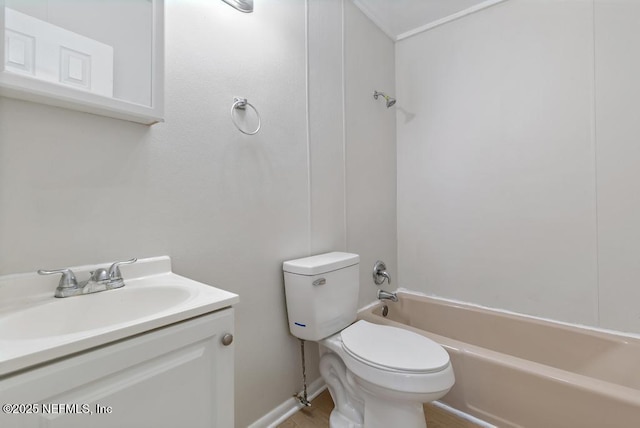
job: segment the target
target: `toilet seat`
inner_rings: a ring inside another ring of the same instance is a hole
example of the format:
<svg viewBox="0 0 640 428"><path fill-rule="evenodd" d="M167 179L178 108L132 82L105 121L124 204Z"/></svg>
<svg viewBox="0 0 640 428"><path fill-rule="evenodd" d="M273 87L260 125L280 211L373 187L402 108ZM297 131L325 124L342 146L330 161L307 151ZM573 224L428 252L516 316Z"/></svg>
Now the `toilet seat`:
<svg viewBox="0 0 640 428"><path fill-rule="evenodd" d="M391 372L417 374L426 374L439 372L447 368L450 362L448 353L437 343L419 334L400 328L370 323L361 319L341 332L342 346L347 354L360 362L377 369Z"/></svg>
<svg viewBox="0 0 640 428"><path fill-rule="evenodd" d="M340 355L348 370L361 380L356 382L362 387L368 389L381 388L386 391L391 391L404 397L413 394L421 394L421 398L433 396L432 393L441 393L450 389L456 381L447 351L435 342L425 337L401 328L375 324L360 320L333 336L325 339L321 343Z"/></svg>

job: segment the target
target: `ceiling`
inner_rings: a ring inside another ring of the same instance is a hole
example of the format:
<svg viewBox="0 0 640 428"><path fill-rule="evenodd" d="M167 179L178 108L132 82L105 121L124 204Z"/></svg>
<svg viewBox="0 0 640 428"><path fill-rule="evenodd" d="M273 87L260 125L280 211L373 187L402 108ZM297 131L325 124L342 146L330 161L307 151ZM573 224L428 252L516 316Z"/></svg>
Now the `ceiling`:
<svg viewBox="0 0 640 428"><path fill-rule="evenodd" d="M377 25L390 37L394 40L400 40L409 36L465 15L506 0L352 0L356 5Z"/></svg>

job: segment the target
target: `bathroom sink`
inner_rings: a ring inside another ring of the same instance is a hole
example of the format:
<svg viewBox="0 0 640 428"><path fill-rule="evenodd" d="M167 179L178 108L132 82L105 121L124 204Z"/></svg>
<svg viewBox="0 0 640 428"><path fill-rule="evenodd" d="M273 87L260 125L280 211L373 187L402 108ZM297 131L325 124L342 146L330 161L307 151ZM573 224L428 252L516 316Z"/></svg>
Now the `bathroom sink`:
<svg viewBox="0 0 640 428"><path fill-rule="evenodd" d="M0 330L0 340L28 340L61 336L104 328L141 319L161 313L181 304L191 297L189 290L181 287L156 285L144 287L125 287L105 292L60 299L50 299L43 303L20 310L3 318Z"/></svg>
<svg viewBox="0 0 640 428"><path fill-rule="evenodd" d="M57 278L40 276L36 274L9 275L0 277L0 376L37 364L172 324L228 307L238 302L238 295L177 275L171 271L171 264L168 256L139 260L136 264L122 267L125 287L96 293L56 299L53 294L57 284ZM94 266L74 267L76 274L88 276Z"/></svg>

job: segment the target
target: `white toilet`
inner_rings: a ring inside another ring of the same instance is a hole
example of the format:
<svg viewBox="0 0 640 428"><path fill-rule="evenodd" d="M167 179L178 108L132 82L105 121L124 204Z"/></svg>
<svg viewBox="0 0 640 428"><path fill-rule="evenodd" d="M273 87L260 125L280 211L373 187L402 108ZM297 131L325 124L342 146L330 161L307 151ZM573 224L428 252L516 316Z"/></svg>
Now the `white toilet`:
<svg viewBox="0 0 640 428"><path fill-rule="evenodd" d="M426 424L422 404L441 398L450 390L455 380L448 354L440 345L421 335L395 327L373 324L363 320L356 321L359 286L359 255L349 253L333 252L285 262L283 266L290 332L300 339L316 341L321 345L320 372L328 387L335 406L330 418L330 428L425 428Z"/></svg>

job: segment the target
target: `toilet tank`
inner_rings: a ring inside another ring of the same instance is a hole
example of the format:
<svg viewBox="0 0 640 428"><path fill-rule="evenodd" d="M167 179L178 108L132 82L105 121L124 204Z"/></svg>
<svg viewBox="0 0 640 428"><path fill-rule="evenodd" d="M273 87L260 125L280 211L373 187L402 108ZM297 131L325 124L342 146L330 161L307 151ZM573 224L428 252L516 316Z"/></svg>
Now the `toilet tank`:
<svg viewBox="0 0 640 428"><path fill-rule="evenodd" d="M293 335L301 339L316 341L322 339L343 329L352 323L356 319L359 290L359 255L355 254L339 252L333 252L289 261L283 263L287 309L290 330Z"/></svg>

